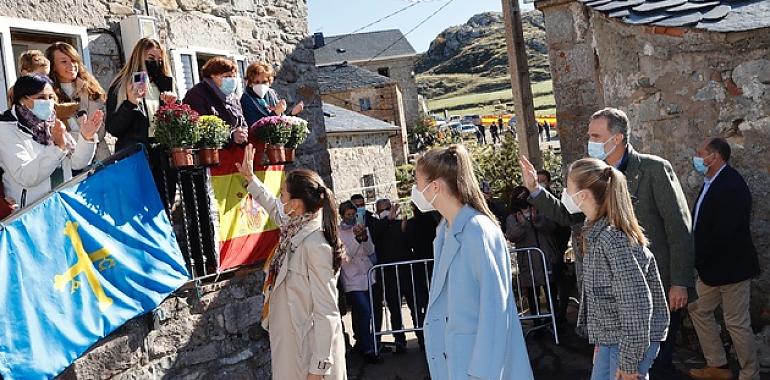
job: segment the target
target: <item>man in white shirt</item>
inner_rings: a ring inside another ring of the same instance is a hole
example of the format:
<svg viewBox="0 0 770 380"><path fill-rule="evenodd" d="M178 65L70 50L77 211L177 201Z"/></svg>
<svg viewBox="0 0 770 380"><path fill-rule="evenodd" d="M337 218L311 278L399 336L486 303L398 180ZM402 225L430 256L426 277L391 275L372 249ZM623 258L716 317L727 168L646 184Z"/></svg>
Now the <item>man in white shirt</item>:
<svg viewBox="0 0 770 380"><path fill-rule="evenodd" d="M750 291L751 279L759 274L759 265L750 230L750 221L752 202L751 193L742 176L728 164L731 152L729 143L721 138L713 138L705 141L698 150L693 162L695 169L706 177L692 213L695 249L695 264L698 274L696 288L699 298L688 307L708 367L688 371L692 379L733 379L720 335L720 329L714 314L717 307L721 306L726 327L731 337L740 366L739 380L760 380L757 353L750 317Z"/></svg>

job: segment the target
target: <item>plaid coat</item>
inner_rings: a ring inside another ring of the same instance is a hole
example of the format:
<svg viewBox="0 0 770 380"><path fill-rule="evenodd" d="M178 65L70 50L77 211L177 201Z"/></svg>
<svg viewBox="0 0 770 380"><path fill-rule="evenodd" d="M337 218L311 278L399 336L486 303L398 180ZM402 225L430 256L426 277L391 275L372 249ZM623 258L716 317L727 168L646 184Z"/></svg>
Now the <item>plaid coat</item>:
<svg viewBox="0 0 770 380"><path fill-rule="evenodd" d="M584 230L586 249L583 265L583 286L577 328L579 333L587 337L591 344L618 345L620 353L619 364L621 370L628 373L636 373L651 342L666 340L669 321L669 313L663 287L654 256L647 248L632 243L626 234L610 225L605 217L592 224L586 223Z"/></svg>

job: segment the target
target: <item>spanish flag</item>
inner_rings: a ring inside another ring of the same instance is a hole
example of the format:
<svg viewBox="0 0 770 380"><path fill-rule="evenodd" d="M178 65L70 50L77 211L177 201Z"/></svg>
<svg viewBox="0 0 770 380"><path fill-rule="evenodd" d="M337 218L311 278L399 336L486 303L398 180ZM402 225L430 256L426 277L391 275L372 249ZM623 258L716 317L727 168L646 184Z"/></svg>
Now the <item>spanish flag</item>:
<svg viewBox="0 0 770 380"><path fill-rule="evenodd" d="M231 146L220 150L220 165L210 169L210 180L213 193L212 202L218 221L214 226L217 230L216 237L219 246L218 265L219 271L243 265L249 265L267 259L276 247L279 239L279 230L275 222L269 218L267 213L252 197L245 188L246 183L234 164L242 162L244 151L242 146ZM284 166L276 165L274 166L255 166L255 174L275 195L279 197L284 171Z"/></svg>

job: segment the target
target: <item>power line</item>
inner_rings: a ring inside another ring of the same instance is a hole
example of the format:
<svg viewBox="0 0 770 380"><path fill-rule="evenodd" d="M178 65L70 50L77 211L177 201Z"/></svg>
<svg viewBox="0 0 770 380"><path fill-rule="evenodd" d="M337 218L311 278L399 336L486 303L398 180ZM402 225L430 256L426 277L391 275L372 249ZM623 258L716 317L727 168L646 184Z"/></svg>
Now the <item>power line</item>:
<svg viewBox="0 0 770 380"><path fill-rule="evenodd" d="M453 2L455 0L449 0L424 19L414 27L405 33L398 39L379 52L364 63L363 66L369 63L403 40L411 33L417 29L424 24L441 11ZM418 4L416 2L411 5Z"/></svg>
<svg viewBox="0 0 770 380"><path fill-rule="evenodd" d="M420 4L418 0L394 12L387 15L364 26L357 29L352 32L345 35L339 38L330 41L326 44L327 46L342 41L355 34L374 25L386 20L407 10L419 4Z"/></svg>

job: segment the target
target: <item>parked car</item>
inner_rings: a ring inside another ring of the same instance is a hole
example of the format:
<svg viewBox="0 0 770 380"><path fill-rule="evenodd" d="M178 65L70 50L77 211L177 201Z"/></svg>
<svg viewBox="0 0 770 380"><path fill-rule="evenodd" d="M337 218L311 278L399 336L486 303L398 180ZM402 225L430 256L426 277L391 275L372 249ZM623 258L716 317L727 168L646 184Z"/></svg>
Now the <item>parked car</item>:
<svg viewBox="0 0 770 380"><path fill-rule="evenodd" d="M451 115L449 119L449 122L460 122L462 119L463 118L459 115Z"/></svg>
<svg viewBox="0 0 770 380"><path fill-rule="evenodd" d="M478 131L478 129L475 125L471 124L463 124L458 128L457 132L464 138L469 136L475 138Z"/></svg>
<svg viewBox="0 0 770 380"><path fill-rule="evenodd" d="M463 116L461 123L464 124L472 124L477 126L482 124L482 120L481 116L476 114L477 115L467 115Z"/></svg>

